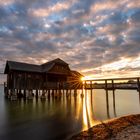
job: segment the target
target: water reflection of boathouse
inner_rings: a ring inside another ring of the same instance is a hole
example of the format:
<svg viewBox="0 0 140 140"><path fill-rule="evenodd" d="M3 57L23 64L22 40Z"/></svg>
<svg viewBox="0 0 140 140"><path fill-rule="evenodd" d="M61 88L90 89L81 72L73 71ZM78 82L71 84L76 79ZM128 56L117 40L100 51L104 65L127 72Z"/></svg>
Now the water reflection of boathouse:
<svg viewBox="0 0 140 140"><path fill-rule="evenodd" d="M23 94L26 94L27 92L31 92L35 89L36 93L37 96L39 91L49 90L72 89L76 89L81 88L80 79L82 75L79 72L73 71L70 69L69 64L58 58L57 59L50 61L41 65L37 65L24 63L12 61L7 61L4 73L7 74L7 82L5 86L5 91L6 95L10 93L19 93L23 92Z"/></svg>

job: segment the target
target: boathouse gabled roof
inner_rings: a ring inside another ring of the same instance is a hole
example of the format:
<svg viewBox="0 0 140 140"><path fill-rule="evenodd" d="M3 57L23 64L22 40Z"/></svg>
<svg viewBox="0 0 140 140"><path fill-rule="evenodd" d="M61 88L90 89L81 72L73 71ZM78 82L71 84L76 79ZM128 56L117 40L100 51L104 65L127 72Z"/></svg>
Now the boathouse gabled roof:
<svg viewBox="0 0 140 140"><path fill-rule="evenodd" d="M41 65L42 67L42 72L47 72L56 64L58 64L68 66L68 64L64 61L59 58L55 59L51 61L45 63Z"/></svg>
<svg viewBox="0 0 140 140"><path fill-rule="evenodd" d="M59 58L53 60L48 62L47 62L41 65L44 66L50 64L55 64L68 65L68 63L67 63L61 59Z"/></svg>
<svg viewBox="0 0 140 140"><path fill-rule="evenodd" d="M46 63L45 63L41 65L30 64L21 62L11 61L7 61L4 73L7 74L9 70L25 71L30 72L37 72L41 73L42 72L48 72L55 64L66 65L68 66L68 64L59 58L58 58L56 59L55 59Z"/></svg>

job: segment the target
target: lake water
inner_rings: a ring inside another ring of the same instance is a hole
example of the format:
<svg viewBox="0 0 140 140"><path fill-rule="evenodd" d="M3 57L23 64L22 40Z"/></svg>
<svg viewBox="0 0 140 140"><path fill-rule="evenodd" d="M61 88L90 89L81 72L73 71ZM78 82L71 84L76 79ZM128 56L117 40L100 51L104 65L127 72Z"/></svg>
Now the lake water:
<svg viewBox="0 0 140 140"><path fill-rule="evenodd" d="M51 98L44 101L34 99L33 101L23 101L25 100L17 101L9 101L4 99L3 91L3 87L0 85L0 140L30 140L28 139L37 140L63 140L67 139L74 134L87 129L92 126L97 124L101 121L104 121L109 119L126 115L131 114L136 114L140 113L140 102L139 93L134 90L115 90L115 104L113 101L113 92L111 91L108 92L109 98L108 107L107 105L106 94L105 90L92 90L92 94L90 90L83 91L84 97L81 97L82 90L79 90L75 98L72 92L71 97L62 96L61 98L57 98L55 99Z"/></svg>

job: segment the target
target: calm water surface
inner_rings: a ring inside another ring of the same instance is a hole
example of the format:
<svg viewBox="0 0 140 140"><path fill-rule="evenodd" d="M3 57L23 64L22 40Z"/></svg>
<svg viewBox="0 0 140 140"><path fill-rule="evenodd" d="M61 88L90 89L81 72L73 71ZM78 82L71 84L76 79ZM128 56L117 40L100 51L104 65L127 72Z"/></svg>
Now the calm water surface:
<svg viewBox="0 0 140 140"><path fill-rule="evenodd" d="M81 97L82 90L78 91L77 97L72 96L67 98L65 95L60 98L54 99L50 98L49 100L43 101L34 99L33 101L23 101L25 100L17 101L8 101L4 99L3 92L3 88L4 87L0 86L0 140L31 140L29 139L36 140L63 140L67 139L74 134L87 129L92 126L98 124L101 120L104 121L113 118L125 115L132 114L140 113L140 100L138 92L134 90L115 90L115 102L113 102L113 95L112 90L108 92L109 97L109 101L107 106L106 94L105 90L93 90L91 94L91 90L84 91L84 97Z"/></svg>

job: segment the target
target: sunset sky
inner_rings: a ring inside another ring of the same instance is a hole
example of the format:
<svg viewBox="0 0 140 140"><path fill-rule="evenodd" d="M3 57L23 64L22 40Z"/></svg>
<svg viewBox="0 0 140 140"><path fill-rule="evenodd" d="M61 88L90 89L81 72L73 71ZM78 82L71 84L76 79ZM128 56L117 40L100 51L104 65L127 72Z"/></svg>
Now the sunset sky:
<svg viewBox="0 0 140 140"><path fill-rule="evenodd" d="M23 62L36 64L40 64L59 57L68 63L69 63L71 68L80 72L84 75L94 78L98 78L121 77L125 76L129 77L140 76L140 0L0 0L0 72L3 72L6 60L10 60Z"/></svg>

